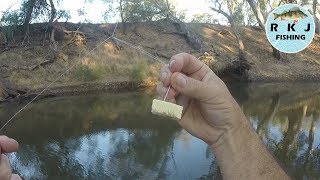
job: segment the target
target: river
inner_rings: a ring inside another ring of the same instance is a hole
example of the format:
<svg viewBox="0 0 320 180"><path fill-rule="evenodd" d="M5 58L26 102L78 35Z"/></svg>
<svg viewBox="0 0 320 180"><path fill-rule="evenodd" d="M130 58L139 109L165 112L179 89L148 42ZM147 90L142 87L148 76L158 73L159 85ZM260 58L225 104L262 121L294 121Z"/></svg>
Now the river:
<svg viewBox="0 0 320 180"><path fill-rule="evenodd" d="M205 143L198 139L193 137L183 130L172 120L150 114L152 99L157 96L152 92L144 92L104 93L99 93L92 95L60 97L40 100L30 105L27 109L17 116L11 124L5 128L4 134L16 139L21 144L18 152L9 155L14 171L27 179L198 179L219 178L220 174L214 155ZM284 83L274 84L257 84L233 84L229 86L231 91L260 137L272 153L286 169L298 179L320 179L320 84L288 84ZM13 103L0 108L1 125L25 103Z"/></svg>

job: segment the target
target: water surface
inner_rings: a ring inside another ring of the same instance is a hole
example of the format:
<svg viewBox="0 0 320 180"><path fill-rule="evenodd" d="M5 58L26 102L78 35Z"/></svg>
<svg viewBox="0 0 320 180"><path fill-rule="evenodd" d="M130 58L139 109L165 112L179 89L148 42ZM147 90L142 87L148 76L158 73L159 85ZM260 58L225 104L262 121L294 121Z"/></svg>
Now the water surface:
<svg viewBox="0 0 320 180"><path fill-rule="evenodd" d="M179 127L174 121L150 114L151 103L155 95L145 92L133 92L135 93L103 94L52 98L35 102L18 116L6 129L5 134L16 139L20 142L20 150L16 153L9 155L14 171L20 174L27 179L200 179L220 178L219 168L211 151L205 143L193 137ZM292 174L299 179L320 179L320 84L252 84L248 85L240 84L232 84L230 89L260 137L267 145L270 150L286 168ZM16 111L25 104L11 104L0 108L1 125Z"/></svg>

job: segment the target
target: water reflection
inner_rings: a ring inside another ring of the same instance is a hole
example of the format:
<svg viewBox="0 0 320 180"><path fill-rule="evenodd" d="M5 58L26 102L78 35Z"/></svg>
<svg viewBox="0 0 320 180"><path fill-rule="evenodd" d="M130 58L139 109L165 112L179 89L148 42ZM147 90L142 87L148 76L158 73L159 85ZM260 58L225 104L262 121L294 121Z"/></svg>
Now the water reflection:
<svg viewBox="0 0 320 180"><path fill-rule="evenodd" d="M174 121L155 116L149 113L153 95L141 92L135 93L105 94L86 96L65 97L49 99L34 103L31 107L19 115L15 121L6 129L6 134L18 140L21 146L19 152L9 156L15 170L27 179L54 179L60 177L67 179L196 179L220 179L219 170L214 157L207 145L181 129ZM309 179L320 178L320 117L320 85L314 84L302 84L298 85L282 84L254 84L248 85L234 84L229 88L238 101L260 137L268 146L271 151L288 170L300 179ZM23 104L11 104L0 108L1 124Z"/></svg>
<svg viewBox="0 0 320 180"><path fill-rule="evenodd" d="M319 116L320 108L320 89L318 84L253 84L241 89L248 95L245 99L241 99L240 102L245 113L252 123L261 139L266 143L271 151L288 170L292 174L299 179L320 179L320 130Z"/></svg>

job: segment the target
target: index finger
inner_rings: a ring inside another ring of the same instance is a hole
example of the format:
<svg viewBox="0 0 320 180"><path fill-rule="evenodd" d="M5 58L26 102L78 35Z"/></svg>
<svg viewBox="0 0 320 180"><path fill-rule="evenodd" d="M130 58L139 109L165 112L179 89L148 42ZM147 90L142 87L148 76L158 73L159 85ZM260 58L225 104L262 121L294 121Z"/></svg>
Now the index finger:
<svg viewBox="0 0 320 180"><path fill-rule="evenodd" d="M0 136L0 153L8 153L17 151L19 146L18 142L16 140L9 138L6 136Z"/></svg>
<svg viewBox="0 0 320 180"><path fill-rule="evenodd" d="M197 72L205 66L205 64L201 61L199 60L195 57L189 54L185 53L181 53L176 55L175 55L171 58L169 67L170 71L175 72L181 72L187 75L191 75Z"/></svg>

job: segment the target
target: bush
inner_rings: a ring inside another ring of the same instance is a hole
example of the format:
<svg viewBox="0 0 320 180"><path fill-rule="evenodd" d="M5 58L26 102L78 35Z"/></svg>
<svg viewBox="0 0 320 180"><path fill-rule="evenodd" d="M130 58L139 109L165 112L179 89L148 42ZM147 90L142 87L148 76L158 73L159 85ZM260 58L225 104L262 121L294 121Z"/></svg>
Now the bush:
<svg viewBox="0 0 320 180"><path fill-rule="evenodd" d="M103 74L99 71L101 70L91 68L87 66L81 66L76 68L75 73L76 78L80 79L78 80L87 81L92 81L97 80L101 78L101 74Z"/></svg>
<svg viewBox="0 0 320 180"><path fill-rule="evenodd" d="M0 20L0 24L1 30L6 35L8 39L6 40L13 40L14 35L19 29L18 27L23 24L23 19L19 13L18 11L13 11L6 14L3 14L3 15Z"/></svg>
<svg viewBox="0 0 320 180"><path fill-rule="evenodd" d="M130 78L132 79L130 80L136 80L141 81L145 79L147 75L147 65L144 63L139 64L134 65L134 67L132 69Z"/></svg>

